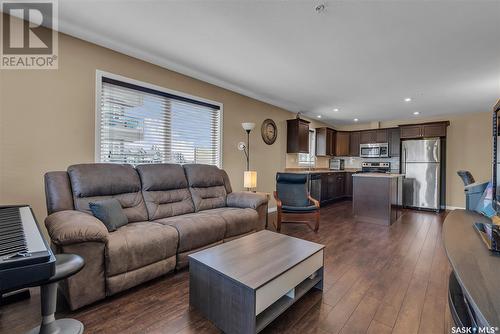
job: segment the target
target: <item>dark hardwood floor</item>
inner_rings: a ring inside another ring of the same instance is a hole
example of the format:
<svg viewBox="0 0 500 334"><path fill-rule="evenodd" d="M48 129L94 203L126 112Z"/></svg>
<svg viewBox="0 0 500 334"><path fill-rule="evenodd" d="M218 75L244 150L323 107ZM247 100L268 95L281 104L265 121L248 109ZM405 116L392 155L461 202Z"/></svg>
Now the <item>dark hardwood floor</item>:
<svg viewBox="0 0 500 334"><path fill-rule="evenodd" d="M440 214L412 211L405 211L402 217L391 227L362 223L354 223L352 217L351 202L341 202L322 209L320 231L316 234L303 225L284 224L281 233L325 244L325 288L323 292L311 291L267 328L263 333L340 333L344 334L361 333L379 334L390 333L421 334L450 333L451 320L447 304L447 282L450 269L442 244L441 231L445 213ZM83 322L87 333L220 333L215 327L195 310L190 310L188 303L188 270L165 276L73 313L60 311L56 317L70 316ZM40 318L38 289L33 289L31 299L0 307L0 333L22 333L38 324Z"/></svg>

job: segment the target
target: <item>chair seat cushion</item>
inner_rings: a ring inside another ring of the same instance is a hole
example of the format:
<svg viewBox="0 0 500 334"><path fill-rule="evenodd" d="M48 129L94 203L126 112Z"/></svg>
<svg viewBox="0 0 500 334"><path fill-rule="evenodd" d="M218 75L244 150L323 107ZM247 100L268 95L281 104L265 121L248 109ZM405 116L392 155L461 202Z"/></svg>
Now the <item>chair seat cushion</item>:
<svg viewBox="0 0 500 334"><path fill-rule="evenodd" d="M222 216L214 214L209 214L200 212L161 219L154 221L158 223L173 227L177 230L179 237L178 253L180 253L196 249L224 239L226 228L226 223Z"/></svg>
<svg viewBox="0 0 500 334"><path fill-rule="evenodd" d="M119 274L131 271L170 257L176 254L178 239L177 231L172 227L152 222L138 222L136 223L130 223L109 234L108 242L106 248L106 273L108 277Z"/></svg>
<svg viewBox="0 0 500 334"><path fill-rule="evenodd" d="M306 207L292 206L284 205L282 206L282 210L283 212L292 213L299 213L312 212L317 210L316 206L314 205L304 206Z"/></svg>
<svg viewBox="0 0 500 334"><path fill-rule="evenodd" d="M225 208L220 208L203 211L203 213L220 215L224 220L226 224L226 229L225 238L229 238L235 236L247 233L256 230L258 223L259 218L256 210L249 208L245 208L223 207Z"/></svg>

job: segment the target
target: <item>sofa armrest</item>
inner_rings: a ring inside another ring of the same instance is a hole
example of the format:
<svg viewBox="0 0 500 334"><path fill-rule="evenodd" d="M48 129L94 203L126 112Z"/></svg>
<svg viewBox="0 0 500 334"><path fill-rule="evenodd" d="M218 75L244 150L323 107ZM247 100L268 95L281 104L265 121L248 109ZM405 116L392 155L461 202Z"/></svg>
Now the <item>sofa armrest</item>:
<svg viewBox="0 0 500 334"><path fill-rule="evenodd" d="M242 192L233 192L227 195L227 207L247 208L251 208L256 209L263 204L267 204L268 200L267 195L262 193Z"/></svg>
<svg viewBox="0 0 500 334"><path fill-rule="evenodd" d="M109 233L107 229L103 223L92 215L82 212L74 210L63 210L49 215L45 220L45 225L53 243L59 246L85 242L107 242Z"/></svg>

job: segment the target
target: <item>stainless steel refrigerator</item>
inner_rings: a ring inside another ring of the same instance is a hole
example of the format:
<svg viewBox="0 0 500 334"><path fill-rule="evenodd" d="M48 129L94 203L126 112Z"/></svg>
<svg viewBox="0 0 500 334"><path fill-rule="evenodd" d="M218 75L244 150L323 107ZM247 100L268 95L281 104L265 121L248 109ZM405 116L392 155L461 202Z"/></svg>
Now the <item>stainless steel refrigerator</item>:
<svg viewBox="0 0 500 334"><path fill-rule="evenodd" d="M403 184L403 202L405 207L410 207L434 210L438 211L441 207L440 198L441 200L441 141L437 137L436 139L413 140L407 140L402 142L401 170L405 177Z"/></svg>

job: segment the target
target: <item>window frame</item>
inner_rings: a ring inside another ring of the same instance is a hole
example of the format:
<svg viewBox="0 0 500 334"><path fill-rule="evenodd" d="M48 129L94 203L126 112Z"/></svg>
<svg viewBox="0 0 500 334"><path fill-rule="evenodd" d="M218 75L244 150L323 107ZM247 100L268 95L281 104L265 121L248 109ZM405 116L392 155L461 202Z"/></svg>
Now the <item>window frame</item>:
<svg viewBox="0 0 500 334"><path fill-rule="evenodd" d="M101 144L100 140L101 138L100 134L101 114L100 110L102 93L102 81L103 77L116 80L154 90L201 102L211 104L219 107L220 113L220 141L218 147L220 154L220 164L219 168L223 169L224 163L223 145L224 125L223 127L224 121L223 103L203 98L197 96L174 90L165 88L157 85L133 79L123 76L100 70L96 70L95 93L95 108L94 112L95 116L94 143L94 162L100 163L100 153Z"/></svg>
<svg viewBox="0 0 500 334"><path fill-rule="evenodd" d="M303 167L315 167L316 163L316 148L315 144L316 140L316 133L315 129L310 128L309 131L309 136L308 141L310 152L311 153L299 153L297 157L297 160L298 166ZM308 155L312 159L310 159L306 162L300 160L300 156L301 154ZM311 152L311 148L313 151L315 152Z"/></svg>

